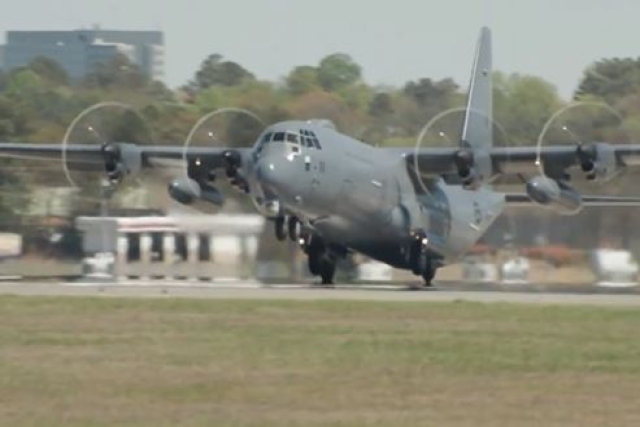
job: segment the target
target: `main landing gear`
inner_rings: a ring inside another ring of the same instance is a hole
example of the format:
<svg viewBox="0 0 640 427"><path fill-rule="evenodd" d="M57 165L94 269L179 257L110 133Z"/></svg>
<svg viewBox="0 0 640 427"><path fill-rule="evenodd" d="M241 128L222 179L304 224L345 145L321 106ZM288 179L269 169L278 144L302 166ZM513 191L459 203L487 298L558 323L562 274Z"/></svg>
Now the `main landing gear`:
<svg viewBox="0 0 640 427"><path fill-rule="evenodd" d="M333 284L335 275L338 256L329 249L321 237L314 234L310 234L302 230L302 225L299 219L294 216L279 216L274 219L274 228L276 238L280 241L284 241L288 238L292 241L299 242L302 249L307 255L309 271L314 276L320 276L322 285L329 285Z"/></svg>
<svg viewBox="0 0 640 427"><path fill-rule="evenodd" d="M309 242L305 245L308 258L308 265L310 273L315 276L320 276L322 285L332 285L335 275L337 258L327 249L325 244L320 237L311 234L308 238Z"/></svg>
<svg viewBox="0 0 640 427"><path fill-rule="evenodd" d="M410 243L408 252L409 264L413 273L417 276L421 276L423 279L426 287L431 287L438 265L437 259L436 259L428 252L426 237L418 236Z"/></svg>

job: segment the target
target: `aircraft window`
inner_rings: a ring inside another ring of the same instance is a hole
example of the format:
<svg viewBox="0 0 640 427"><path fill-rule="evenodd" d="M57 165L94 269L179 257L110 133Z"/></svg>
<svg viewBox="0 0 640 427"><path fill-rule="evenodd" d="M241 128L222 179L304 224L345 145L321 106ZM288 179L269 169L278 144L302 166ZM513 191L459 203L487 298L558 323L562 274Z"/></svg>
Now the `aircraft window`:
<svg viewBox="0 0 640 427"><path fill-rule="evenodd" d="M270 132L270 133L265 134L262 140L263 143L267 143L271 140L271 136L274 134Z"/></svg>
<svg viewBox="0 0 640 427"><path fill-rule="evenodd" d="M310 138L306 137L302 136L304 137L302 137L301 136L302 144L307 147L313 148L313 144Z"/></svg>
<svg viewBox="0 0 640 427"><path fill-rule="evenodd" d="M307 131L303 129L301 130L300 131L301 135L306 135L304 136L308 135L308 131Z"/></svg>
<svg viewBox="0 0 640 427"><path fill-rule="evenodd" d="M313 140L312 140L314 145L316 149L321 150L322 150L322 148L320 144L318 139L317 138L313 138Z"/></svg>
<svg viewBox="0 0 640 427"><path fill-rule="evenodd" d="M273 141L276 142L283 142L285 139L285 133L283 132L276 132L273 137Z"/></svg>
<svg viewBox="0 0 640 427"><path fill-rule="evenodd" d="M298 135L293 133L287 133L287 142L296 143L298 143Z"/></svg>

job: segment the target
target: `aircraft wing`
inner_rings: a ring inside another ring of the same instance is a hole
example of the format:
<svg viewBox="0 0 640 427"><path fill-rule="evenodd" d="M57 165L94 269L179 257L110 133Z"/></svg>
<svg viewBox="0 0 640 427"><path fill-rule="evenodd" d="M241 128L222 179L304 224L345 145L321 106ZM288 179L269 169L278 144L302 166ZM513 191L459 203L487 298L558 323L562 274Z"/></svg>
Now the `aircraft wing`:
<svg viewBox="0 0 640 427"><path fill-rule="evenodd" d="M226 165L226 155L231 152L237 153L241 158L248 154L248 149L200 147L193 146L186 148L180 145L158 145L150 146L121 143L109 144L118 148L122 157L136 157L135 161L143 167L153 167L153 160L198 160L211 169L222 168ZM11 158L17 158L33 160L65 160L71 165L77 164L94 165L103 165L105 161L105 146L94 144L70 144L66 146L61 144L9 143L0 142L0 157Z"/></svg>
<svg viewBox="0 0 640 427"><path fill-rule="evenodd" d="M604 206L609 207L636 207L640 206L640 197L609 196L593 195L581 195L581 198L583 206L592 207ZM536 203L536 202L532 200L528 194L520 193L504 193L506 203L510 206L530 207L532 205Z"/></svg>
<svg viewBox="0 0 640 427"><path fill-rule="evenodd" d="M503 147L491 147L490 154L494 176L539 173L542 167L547 176L560 178L568 170L575 168L581 169L589 179L599 178L608 179L627 167L640 167L640 144L612 144L599 142L579 145L546 145L539 148L535 146ZM423 176L430 176L452 174L464 172L468 173L468 169L473 168L473 157L462 148L425 148L417 150L390 148L391 152L399 153L406 159L407 165Z"/></svg>

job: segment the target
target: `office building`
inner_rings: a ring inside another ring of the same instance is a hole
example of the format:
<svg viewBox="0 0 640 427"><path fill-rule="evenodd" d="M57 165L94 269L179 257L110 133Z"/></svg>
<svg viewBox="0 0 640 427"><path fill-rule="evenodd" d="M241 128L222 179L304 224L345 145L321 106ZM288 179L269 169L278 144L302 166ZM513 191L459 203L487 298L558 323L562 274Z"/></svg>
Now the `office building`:
<svg viewBox="0 0 640 427"><path fill-rule="evenodd" d="M28 65L33 59L40 56L47 57L56 61L65 69L71 78L77 80L81 79L93 70L97 64L107 62L119 54L125 55L147 75L154 80L163 80L164 74L164 37L161 31L120 31L96 29L88 30L58 31L8 31L7 36L7 43L0 51L0 65L7 71Z"/></svg>

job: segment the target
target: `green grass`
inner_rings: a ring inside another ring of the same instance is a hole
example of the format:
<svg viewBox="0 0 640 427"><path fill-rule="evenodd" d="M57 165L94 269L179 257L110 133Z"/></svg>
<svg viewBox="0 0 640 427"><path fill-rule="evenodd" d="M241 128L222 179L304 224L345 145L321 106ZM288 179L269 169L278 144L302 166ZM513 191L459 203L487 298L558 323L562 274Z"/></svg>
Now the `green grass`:
<svg viewBox="0 0 640 427"><path fill-rule="evenodd" d="M280 302L0 297L0 426L360 426L495 426L640 425L640 311L633 309L455 303Z"/></svg>

